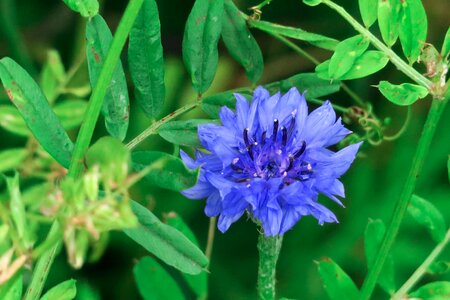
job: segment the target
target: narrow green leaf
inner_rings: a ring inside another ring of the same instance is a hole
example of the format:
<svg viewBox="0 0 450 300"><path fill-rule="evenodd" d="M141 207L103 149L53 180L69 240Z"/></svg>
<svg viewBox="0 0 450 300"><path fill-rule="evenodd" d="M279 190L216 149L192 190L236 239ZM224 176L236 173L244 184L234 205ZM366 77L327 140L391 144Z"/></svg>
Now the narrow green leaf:
<svg viewBox="0 0 450 300"><path fill-rule="evenodd" d="M132 154L132 164L135 171L139 171L150 165L154 165L154 169L147 174L144 179L151 184L167 189L175 191L181 191L193 186L197 180L198 172L187 169L181 159L166 153L154 151L138 151L133 153Z"/></svg>
<svg viewBox="0 0 450 300"><path fill-rule="evenodd" d="M450 52L450 27L449 27L446 33L443 43L441 51L441 56L445 58L447 58L449 56Z"/></svg>
<svg viewBox="0 0 450 300"><path fill-rule="evenodd" d="M134 276L140 293L144 300L167 299L172 299L176 300L185 298L180 288L176 282L172 277L157 261L150 257L143 257L133 269Z"/></svg>
<svg viewBox="0 0 450 300"><path fill-rule="evenodd" d="M407 106L412 104L428 95L428 90L422 86L406 83L399 85L394 85L386 81L381 81L378 86L380 91L387 99L395 104L402 106Z"/></svg>
<svg viewBox="0 0 450 300"><path fill-rule="evenodd" d="M349 71L354 66L355 62L367 49L369 45L369 41L364 39L364 36L358 35L347 39L339 43L336 47L335 53L333 55L330 60L328 71L328 74L331 79L339 79Z"/></svg>
<svg viewBox="0 0 450 300"><path fill-rule="evenodd" d="M313 33L308 32L299 28L290 27L263 21L258 21L250 20L249 22L250 26L269 33L276 34L295 39L307 42L320 48L330 50L334 50L339 43L339 41L335 39L324 36L319 34Z"/></svg>
<svg viewBox="0 0 450 300"><path fill-rule="evenodd" d="M5 300L19 300L22 298L23 284L23 279L22 272L19 272L16 274L9 280L5 283L1 285L0 286L0 299Z"/></svg>
<svg viewBox="0 0 450 300"><path fill-rule="evenodd" d="M400 21L401 21L400 17L401 1L393 0L379 0L378 9L378 22L380 31L384 42L390 47L395 44L399 34Z"/></svg>
<svg viewBox="0 0 450 300"><path fill-rule="evenodd" d="M197 299L204 299L207 294L207 281L208 277L206 272L202 272L198 275L182 274L191 289L193 290L197 297ZM189 227L183 220L180 216L173 212L170 212L166 217L166 223L171 226L175 228L181 232L193 243L198 247L200 246L194 234Z"/></svg>
<svg viewBox="0 0 450 300"><path fill-rule="evenodd" d="M322 3L322 0L303 0L303 3L309 6L316 6Z"/></svg>
<svg viewBox="0 0 450 300"><path fill-rule="evenodd" d="M223 20L222 37L225 44L231 56L245 68L246 75L251 82L256 83L260 78L263 72L264 66L263 57L258 44L247 27L247 25L242 13L235 5L232 0L225 0L224 6L225 8L225 16Z"/></svg>
<svg viewBox="0 0 450 300"><path fill-rule="evenodd" d="M425 285L421 287L409 295L413 298L423 299L430 300L440 300L449 299L450 297L450 281L436 281L438 282L433 282Z"/></svg>
<svg viewBox="0 0 450 300"><path fill-rule="evenodd" d="M30 137L31 133L24 120L19 112L15 107L8 105L0 105L0 126L4 128L4 129L17 135L25 137Z"/></svg>
<svg viewBox="0 0 450 300"><path fill-rule="evenodd" d="M367 265L369 270L372 268L378 251L381 245L383 237L385 233L385 227L384 223L380 220L369 220L365 230L364 237L364 244L365 254L367 261ZM378 280L379 285L389 294L392 295L396 290L394 274L394 269L393 260L391 256L389 256L382 270Z"/></svg>
<svg viewBox="0 0 450 300"><path fill-rule="evenodd" d="M318 262L318 267L320 275L326 291L328 295L331 300L340 300L344 299L349 300L356 300L359 296L359 292L353 281L351 279L335 262L328 258L327 258Z"/></svg>
<svg viewBox="0 0 450 300"><path fill-rule="evenodd" d="M77 291L76 286L76 280L72 279L65 281L55 286L45 293L40 300L71 300L75 298L76 296Z"/></svg>
<svg viewBox="0 0 450 300"><path fill-rule="evenodd" d="M102 113L105 118L105 124L108 131L112 136L122 141L125 137L127 132L129 120L129 99L125 75L123 70L122 63L119 61L114 71L111 83L106 94L102 109ZM93 88L96 85L105 59L110 47L112 40L112 34L103 18L99 14L88 21L86 31L86 50L90 80Z"/></svg>
<svg viewBox="0 0 450 300"><path fill-rule="evenodd" d="M92 17L98 14L99 6L99 4L97 0L63 0L73 11L78 12L84 17Z"/></svg>
<svg viewBox="0 0 450 300"><path fill-rule="evenodd" d="M71 156L73 148L73 144L56 116L50 107L45 97L37 84L26 71L11 59L6 57L0 60L0 77L7 93L11 101L17 108L35 137L45 150L63 166L67 168L70 163Z"/></svg>
<svg viewBox="0 0 450 300"><path fill-rule="evenodd" d="M183 272L190 274L198 274L204 270L208 264L208 260L201 250L199 249L181 233L172 227L163 223L147 209L136 202L132 201L131 206L133 211L137 217L140 224L137 228L123 230L129 237L142 246L148 251L169 265L174 267Z"/></svg>
<svg viewBox="0 0 450 300"><path fill-rule="evenodd" d="M10 170L17 169L21 164L27 156L27 150L22 148L17 148L13 149L10 149L4 150L0 152L0 173L3 173Z"/></svg>
<svg viewBox="0 0 450 300"><path fill-rule="evenodd" d="M426 12L421 0L402 0L401 19L401 24L399 34L401 44L404 53L410 63L416 61L420 54L422 48L426 42L428 26L427 17Z"/></svg>
<svg viewBox="0 0 450 300"><path fill-rule="evenodd" d="M131 77L134 83L135 95L137 102L148 117L152 119L156 118L161 114L164 104L165 96L164 73L163 48L161 42L161 35L158 8L155 0L145 0L130 32L129 41L128 59Z"/></svg>
<svg viewBox="0 0 450 300"><path fill-rule="evenodd" d="M55 113L61 121L62 126L66 129L72 129L80 126L84 118L85 113L87 109L87 102L83 100L73 99L75 100L64 100L56 104L53 109Z"/></svg>
<svg viewBox="0 0 450 300"><path fill-rule="evenodd" d="M421 225L425 226L431 235L434 240L438 243L444 239L446 232L446 228L445 220L443 216L437 208L430 202L414 194L411 199L410 203L408 207L408 213Z"/></svg>
<svg viewBox="0 0 450 300"><path fill-rule="evenodd" d="M213 81L217 69L218 59L218 51L217 46L220 36L223 24L222 20L224 13L223 0L217 0L213 1L207 0L196 0L187 21L184 33L182 48L183 48L183 59L191 76L194 89L201 94L207 90Z"/></svg>
<svg viewBox="0 0 450 300"><path fill-rule="evenodd" d="M378 0L359 0L359 7L362 19L364 24L367 28L371 26L376 20L377 18Z"/></svg>
<svg viewBox="0 0 450 300"><path fill-rule="evenodd" d="M169 142L178 145L196 147L200 145L197 130L199 124L214 123L218 121L207 119L190 119L192 120L180 121L174 121L163 124L162 126L158 128L158 134L163 138Z"/></svg>
<svg viewBox="0 0 450 300"><path fill-rule="evenodd" d="M366 77L379 71L385 67L389 61L389 59L382 51L369 50L364 53L359 57L355 61L353 65L349 71L345 74L340 77L341 80L351 80ZM316 67L315 71L318 77L325 80L332 80L328 75L330 60L327 60Z"/></svg>
<svg viewBox="0 0 450 300"><path fill-rule="evenodd" d="M202 110L209 116L213 118L218 118L221 107L226 106L231 109L235 108L236 101L234 93L239 93L247 97L247 99L251 99L251 95L249 90L245 92L242 90L233 90L227 91L209 96L203 99L201 105Z"/></svg>

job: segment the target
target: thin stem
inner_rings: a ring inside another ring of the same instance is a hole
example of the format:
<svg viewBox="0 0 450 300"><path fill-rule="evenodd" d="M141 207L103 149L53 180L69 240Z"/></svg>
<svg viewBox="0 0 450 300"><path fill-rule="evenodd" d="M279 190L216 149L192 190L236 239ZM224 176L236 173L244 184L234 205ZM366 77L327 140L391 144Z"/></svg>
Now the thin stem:
<svg viewBox="0 0 450 300"><path fill-rule="evenodd" d="M404 123L401 128L398 132L391 136L384 136L384 140L391 141L398 139L407 129L411 120L412 114L412 107L411 105L407 107L407 114Z"/></svg>
<svg viewBox="0 0 450 300"><path fill-rule="evenodd" d="M344 8L329 0L322 0L322 4L323 3L341 15L352 27L366 38L372 43L374 47L385 53L393 64L402 72L409 77L414 81L430 90L432 89L433 83L423 76L403 60L393 51L389 48L369 31L368 29L363 26L352 17Z"/></svg>
<svg viewBox="0 0 450 300"><path fill-rule="evenodd" d="M133 139L126 145L129 150L133 149L147 138L152 135L157 133L158 128L165 123L193 109L199 105L201 100L200 99L195 102L188 104L180 108L152 124L146 129Z"/></svg>
<svg viewBox="0 0 450 300"><path fill-rule="evenodd" d="M409 173L399 198L398 199L387 230L372 268L370 269L362 287L361 294L361 299L365 300L369 299L374 289L381 271L399 230L401 223L414 190L420 173L427 154L439 120L450 96L443 100L433 100L431 107L420 138L417 147Z"/></svg>
<svg viewBox="0 0 450 300"><path fill-rule="evenodd" d="M216 224L216 217L211 217L209 223L208 233L206 249L205 250L205 255L208 259L210 262L212 253L214 240Z"/></svg>
<svg viewBox="0 0 450 300"><path fill-rule="evenodd" d="M422 277L427 271L429 267L446 247L450 240L450 228L446 234L444 240L438 244L424 261L416 270L411 276L402 286L392 297L391 300L399 300L403 298L409 291Z"/></svg>
<svg viewBox="0 0 450 300"><path fill-rule="evenodd" d="M269 4L270 4L271 1L274 1L272 0L264 0L264 1L257 5L250 8L252 10L260 10L265 6Z"/></svg>
<svg viewBox="0 0 450 300"><path fill-rule="evenodd" d="M281 248L283 236L282 235L278 235L271 237L266 237L262 231L259 236L258 245L259 256L258 279L257 283L258 293L258 300L275 300L276 290L275 288L276 284L276 266L279 255Z"/></svg>

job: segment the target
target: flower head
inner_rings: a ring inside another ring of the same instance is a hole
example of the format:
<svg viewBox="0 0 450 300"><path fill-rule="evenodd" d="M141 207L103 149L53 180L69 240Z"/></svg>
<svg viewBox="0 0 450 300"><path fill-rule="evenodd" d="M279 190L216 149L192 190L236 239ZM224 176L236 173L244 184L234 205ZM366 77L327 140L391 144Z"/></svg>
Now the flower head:
<svg viewBox="0 0 450 300"><path fill-rule="evenodd" d="M319 192L342 205L336 196L344 197L344 187L338 178L345 173L352 163L361 143L350 145L336 153L326 148L342 140L350 131L343 126L340 117L336 122L336 114L328 101L308 115L308 109L304 96L300 94L296 88L292 88L283 96L279 93L271 96L266 89L259 87L255 90L251 104L242 95L236 94L236 113L224 106L220 112L220 118L223 125L209 124L199 125L198 130L199 139L208 153L197 150L195 161L181 150L181 156L187 166L192 169L200 167L200 174L197 185L182 192L187 197L193 199L207 198L205 212L208 217L219 216L218 227L223 233L247 211L253 218L260 222L266 236L282 234L291 228L302 216L313 215L321 225L325 222L337 222L336 216L318 201Z"/></svg>

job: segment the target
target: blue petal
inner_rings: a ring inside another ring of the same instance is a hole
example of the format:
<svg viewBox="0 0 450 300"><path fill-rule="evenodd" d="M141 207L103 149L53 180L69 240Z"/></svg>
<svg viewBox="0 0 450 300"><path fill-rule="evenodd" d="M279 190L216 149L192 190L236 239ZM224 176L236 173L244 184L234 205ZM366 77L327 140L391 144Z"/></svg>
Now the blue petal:
<svg viewBox="0 0 450 300"><path fill-rule="evenodd" d="M181 149L180 150L180 156L186 166L190 169L195 169L200 165L194 161L190 156Z"/></svg>
<svg viewBox="0 0 450 300"><path fill-rule="evenodd" d="M280 98L280 93L277 93L272 96L260 102L258 112L258 118L262 133L263 131L267 131L273 126L274 118L273 112L276 105Z"/></svg>
<svg viewBox="0 0 450 300"><path fill-rule="evenodd" d="M220 195L220 193L216 190L208 197L205 208L205 214L210 217L214 217L218 215L219 215L222 210L222 203Z"/></svg>
<svg viewBox="0 0 450 300"><path fill-rule="evenodd" d="M244 211L241 213L236 215L230 216L221 214L218 220L218 229L223 233L227 231L231 225L231 224L235 222L243 215Z"/></svg>
<svg viewBox="0 0 450 300"><path fill-rule="evenodd" d="M285 232L289 230L299 221L302 216L303 215L294 208L296 207L290 206L285 207L287 208L283 208L283 218L281 223L280 234L284 234Z"/></svg>
<svg viewBox="0 0 450 300"><path fill-rule="evenodd" d="M246 128L247 124L247 120L249 109L249 104L246 98L243 96L239 94L235 93L234 95L236 99L236 109L237 123L237 127L242 131Z"/></svg>
<svg viewBox="0 0 450 300"><path fill-rule="evenodd" d="M320 143L323 138L323 136L327 131L331 125L335 123L336 119L335 113L329 101L326 101L323 105L313 111L308 117L306 121L305 128L302 135L307 144L310 145L314 144L316 142Z"/></svg>
<svg viewBox="0 0 450 300"><path fill-rule="evenodd" d="M236 116L232 110L225 106L223 106L220 111L219 114L220 119L223 125L228 128L231 129L236 129Z"/></svg>
<svg viewBox="0 0 450 300"><path fill-rule="evenodd" d="M215 190L213 186L207 182L199 180L196 185L191 188L182 191L181 193L186 197L190 199L202 199L207 197Z"/></svg>

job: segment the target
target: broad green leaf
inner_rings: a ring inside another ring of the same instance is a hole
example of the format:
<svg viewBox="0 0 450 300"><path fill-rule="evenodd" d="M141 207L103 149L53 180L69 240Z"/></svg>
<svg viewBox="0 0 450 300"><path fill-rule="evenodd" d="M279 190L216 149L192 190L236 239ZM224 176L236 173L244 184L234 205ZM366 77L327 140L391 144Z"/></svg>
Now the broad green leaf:
<svg viewBox="0 0 450 300"><path fill-rule="evenodd" d="M73 11L78 12L84 17L92 17L98 14L99 6L99 4L97 0L63 0Z"/></svg>
<svg viewBox="0 0 450 300"><path fill-rule="evenodd" d="M148 183L167 189L175 191L181 191L191 187L196 183L198 172L187 169L181 159L166 153L154 151L139 151L132 153L132 164L135 171L139 171L152 164L154 167L144 178Z"/></svg>
<svg viewBox="0 0 450 300"><path fill-rule="evenodd" d="M239 93L245 96L249 99L251 99L251 95L249 90L247 91L242 90L233 90L220 93L209 96L203 99L201 103L201 107L204 112L209 116L213 118L218 118L221 107L226 106L231 109L235 108L236 101L234 93Z"/></svg>
<svg viewBox="0 0 450 300"><path fill-rule="evenodd" d="M0 152L0 173L3 173L10 170L17 169L21 164L27 156L27 150L22 148L17 148L13 149L9 149L1 151Z"/></svg>
<svg viewBox="0 0 450 300"><path fill-rule="evenodd" d="M406 83L399 85L394 85L386 81L381 81L378 86L380 91L387 99L395 104L402 106L407 106L412 104L428 95L428 90L421 86L413 84Z"/></svg>
<svg viewBox="0 0 450 300"><path fill-rule="evenodd" d="M425 285L421 287L412 293L411 292L410 297L414 298L430 300L439 300L450 299L450 281L436 281L438 282L433 282Z"/></svg>
<svg viewBox="0 0 450 300"><path fill-rule="evenodd" d="M367 265L369 270L372 268L378 251L381 245L385 231L385 227L384 223L380 220L369 220L365 230L364 237L364 244L365 254L367 261ZM394 269L393 260L391 256L389 256L382 270L378 280L379 285L389 294L392 295L396 291L394 275Z"/></svg>
<svg viewBox="0 0 450 300"><path fill-rule="evenodd" d="M49 154L63 166L67 168L69 166L73 148L73 144L56 116L50 107L47 100L36 83L27 72L10 58L4 58L0 60L0 77L11 101L17 108L36 139Z"/></svg>
<svg viewBox="0 0 450 300"><path fill-rule="evenodd" d="M196 293L197 299L204 299L207 294L207 281L208 277L206 272L202 272L198 275L182 274L191 289ZM166 223L171 226L175 228L181 232L193 243L198 247L200 246L194 234L188 226L183 220L180 216L173 212L170 212L166 217Z"/></svg>
<svg viewBox="0 0 450 300"><path fill-rule="evenodd" d="M450 261L435 261L428 267L427 272L434 275L439 275L444 274L450 271Z"/></svg>
<svg viewBox="0 0 450 300"><path fill-rule="evenodd" d="M0 126L4 128L4 129L17 135L27 137L31 135L31 133L24 120L19 112L15 107L8 105L0 105Z"/></svg>
<svg viewBox="0 0 450 300"><path fill-rule="evenodd" d="M19 300L22 298L23 284L23 279L22 272L19 272L16 274L9 280L5 283L1 285L0 286L0 299L5 300Z"/></svg>
<svg viewBox="0 0 450 300"><path fill-rule="evenodd" d="M264 66L263 57L258 44L247 27L247 24L242 14L235 5L232 0L225 0L224 6L225 10L225 15L223 19L222 38L231 56L244 67L247 77L251 82L256 83L260 78L263 72Z"/></svg>
<svg viewBox="0 0 450 300"><path fill-rule="evenodd" d="M76 296L77 291L76 286L76 280L72 279L60 283L49 290L44 294L40 300L71 300L75 298Z"/></svg>
<svg viewBox="0 0 450 300"><path fill-rule="evenodd" d="M83 100L73 99L75 100L66 100L59 102L54 106L53 110L60 120L62 125L66 129L71 129L76 128L81 125L83 121L85 113L87 109L88 103Z"/></svg>
<svg viewBox="0 0 450 300"><path fill-rule="evenodd" d="M399 36L403 51L409 62L412 63L417 60L423 47L426 41L428 25L426 12L421 0L402 0L401 19L401 24L399 32Z"/></svg>
<svg viewBox="0 0 450 300"><path fill-rule="evenodd" d="M382 51L369 50L364 53L359 57L355 61L353 65L350 70L338 79L345 80L351 80L366 77L379 71L385 67L389 61L389 59ZM316 71L318 77L322 79L329 80L331 79L328 74L330 60L327 60L316 67L315 71Z"/></svg>
<svg viewBox="0 0 450 300"><path fill-rule="evenodd" d="M138 16L132 27L129 38L128 59L131 77L134 84L135 96L138 103L147 116L152 119L156 118L161 114L165 98L164 71L163 50L161 42L160 24L159 17L158 8L155 0L145 0L142 6Z"/></svg>
<svg viewBox="0 0 450 300"><path fill-rule="evenodd" d="M449 27L446 33L443 43L442 47L441 52L442 57L447 58L449 56L450 52L450 27Z"/></svg>
<svg viewBox="0 0 450 300"><path fill-rule="evenodd" d="M369 41L364 39L364 36L358 35L347 39L341 42L337 45L334 53L330 60L328 71L328 74L331 79L339 79L349 71L354 66L355 62L367 49L369 45Z"/></svg>
<svg viewBox="0 0 450 300"><path fill-rule="evenodd" d="M191 76L194 89L200 94L204 93L210 86L214 78L217 69L218 59L218 52L217 45L222 29L224 10L223 0L217 0L213 1L207 0L196 0L188 18L185 29L182 46L183 50L183 58L186 66Z"/></svg>
<svg viewBox="0 0 450 300"><path fill-rule="evenodd" d="M322 0L303 0L303 3L309 6L316 6L322 3Z"/></svg>
<svg viewBox="0 0 450 300"><path fill-rule="evenodd" d="M157 261L150 257L143 257L133 269L134 276L140 293L144 300L167 299L171 299L176 300L185 298L182 291L176 282L172 277Z"/></svg>
<svg viewBox="0 0 450 300"><path fill-rule="evenodd" d="M170 226L163 223L147 209L136 202L132 201L131 206L133 211L137 217L140 224L137 228L123 230L129 237L142 246L148 251L169 265L174 267L183 272L190 274L198 274L204 270L208 264L208 260L201 250L196 247L192 242L177 230Z"/></svg>
<svg viewBox="0 0 450 300"><path fill-rule="evenodd" d="M371 26L376 20L377 18L378 0L359 0L359 7L362 19L364 24L367 28Z"/></svg>
<svg viewBox="0 0 450 300"><path fill-rule="evenodd" d="M331 300L340 300L344 299L349 300L356 300L359 296L359 292L356 286L349 276L338 266L335 262L328 258L327 258L318 262L318 267L321 278L325 289L328 295Z"/></svg>
<svg viewBox="0 0 450 300"><path fill-rule="evenodd" d="M339 43L339 41L335 39L324 36L319 34L313 33L308 32L299 28L292 27L280 25L268 22L262 21L258 21L250 20L249 22L250 26L254 27L260 30L273 34L278 34L287 37L307 42L318 47L329 50L334 50Z"/></svg>
<svg viewBox="0 0 450 300"><path fill-rule="evenodd" d="M431 235L434 240L438 243L444 239L446 232L446 227L445 220L443 216L439 210L430 202L414 194L411 199L410 203L408 207L408 213L421 225L425 226Z"/></svg>
<svg viewBox="0 0 450 300"><path fill-rule="evenodd" d="M129 99L125 75L121 62L119 61L114 71L113 76L102 106L102 113L105 118L105 124L108 131L112 136L122 141L125 137L127 132L129 120ZM96 86L103 64L110 47L112 40L112 34L103 18L99 14L87 22L86 35L86 50L90 80L92 87Z"/></svg>
<svg viewBox="0 0 450 300"><path fill-rule="evenodd" d="M40 84L42 88L44 94L47 98L50 103L53 103L61 92L59 89L66 78L65 69L60 56L58 52L54 50L49 50L47 53L47 60L43 67L40 77Z"/></svg>
<svg viewBox="0 0 450 300"><path fill-rule="evenodd" d="M401 22L400 16L401 2L396 0L379 0L378 7L378 21L379 27L383 40L389 47L395 44L399 34L400 20Z"/></svg>
<svg viewBox="0 0 450 300"><path fill-rule="evenodd" d="M158 134L163 138L169 142L175 144L179 145L196 147L200 145L197 130L199 124L212 123L217 123L217 121L206 119L190 119L192 120L180 121L174 121L163 124L162 126L158 128Z"/></svg>

